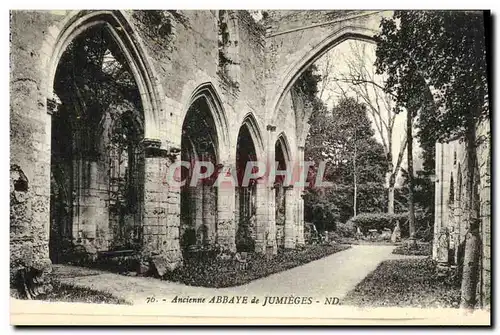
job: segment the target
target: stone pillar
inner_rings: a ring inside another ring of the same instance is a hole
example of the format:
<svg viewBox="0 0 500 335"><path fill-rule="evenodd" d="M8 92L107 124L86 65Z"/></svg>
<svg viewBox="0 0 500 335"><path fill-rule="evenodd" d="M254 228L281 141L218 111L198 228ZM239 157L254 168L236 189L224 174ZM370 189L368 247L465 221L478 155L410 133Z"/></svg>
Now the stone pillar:
<svg viewBox="0 0 500 335"><path fill-rule="evenodd" d="M295 219L295 211L296 207L295 194L293 186L286 186L285 189L285 249L295 249L296 239L295 228L296 224Z"/></svg>
<svg viewBox="0 0 500 335"><path fill-rule="evenodd" d="M227 183L221 183L217 189L217 242L222 246L232 251L236 251L236 246L235 241L237 224L238 224L235 217L236 211L240 209L236 206L236 194L234 184L229 182Z"/></svg>
<svg viewBox="0 0 500 335"><path fill-rule="evenodd" d="M443 157L442 155L443 147L443 143L436 143L435 172L436 176L435 183L435 215L433 243L432 253L432 257L435 261L439 255L437 255L438 249L438 242L442 225L442 199L443 195L442 184L443 173L442 168L442 161Z"/></svg>
<svg viewBox="0 0 500 335"><path fill-rule="evenodd" d="M304 232L304 198L303 200L304 192L304 186L297 186L297 227L296 231L297 237L297 245L305 245ZM304 146L298 146L298 161L295 167L302 167L304 162ZM300 173L307 173L307 171L300 170L298 176L300 179Z"/></svg>
<svg viewBox="0 0 500 335"><path fill-rule="evenodd" d="M491 149L490 140L491 142L490 123L484 120L478 127L477 131L478 137L484 138L478 149L479 181L480 212L481 222L482 253L481 280L481 299L482 307L486 308L490 308L491 302Z"/></svg>
<svg viewBox="0 0 500 335"><path fill-rule="evenodd" d="M265 253L267 248L267 244L266 235L268 235L268 217L268 197L269 189L266 183L259 181L256 185L256 233L255 248L255 252L261 253Z"/></svg>
<svg viewBox="0 0 500 335"><path fill-rule="evenodd" d="M197 243L198 245L202 245L203 239L202 233L203 227L203 185L197 185L193 187L189 186L189 190L190 194L189 201L191 201L190 205L192 218L193 220L196 237Z"/></svg>
<svg viewBox="0 0 500 335"><path fill-rule="evenodd" d="M265 200L263 212L263 225L265 225L266 237L266 250L273 254L277 254L276 229L276 200L275 195L274 180L265 180L265 190L262 191ZM275 139L274 134L276 131L276 126L271 124L266 125L267 135L267 164L268 169L274 168L275 158ZM267 176L275 176L268 171Z"/></svg>
<svg viewBox="0 0 500 335"><path fill-rule="evenodd" d="M277 254L276 230L276 204L275 189L272 187L267 187L267 193L268 199L267 203L268 209L267 218L268 216L267 227L267 240L266 244L269 252L273 254Z"/></svg>
<svg viewBox="0 0 500 335"><path fill-rule="evenodd" d="M297 199L297 216L297 227L296 231L297 237L297 244L300 245L305 245L304 232L304 206L303 191L300 191L299 195Z"/></svg>
<svg viewBox="0 0 500 335"><path fill-rule="evenodd" d="M217 200L218 202L217 187L210 185L203 185L203 224L207 227L208 239L208 243L211 245L215 244L217 237L217 215L218 209Z"/></svg>
<svg viewBox="0 0 500 335"><path fill-rule="evenodd" d="M159 274L162 275L166 269L171 270L178 266L182 261L179 240L179 221L178 216L181 208L178 208L176 214L172 205L178 202L178 198L174 196L169 200L169 188L168 181L166 177L171 162L171 158L168 151L160 147L161 143L159 140L149 139L145 139L142 141L145 158L144 198L143 211L143 243L142 252L144 256L151 259ZM173 217L169 220L169 216Z"/></svg>
<svg viewBox="0 0 500 335"><path fill-rule="evenodd" d="M101 195L98 189L98 163L96 159L91 158L87 158L82 160L78 160L73 163L76 168L74 176L76 183L76 194L73 205L73 238L75 243L83 246L88 253L93 254L98 253L95 244L97 225L98 222L107 221L109 217L103 202L101 200Z"/></svg>

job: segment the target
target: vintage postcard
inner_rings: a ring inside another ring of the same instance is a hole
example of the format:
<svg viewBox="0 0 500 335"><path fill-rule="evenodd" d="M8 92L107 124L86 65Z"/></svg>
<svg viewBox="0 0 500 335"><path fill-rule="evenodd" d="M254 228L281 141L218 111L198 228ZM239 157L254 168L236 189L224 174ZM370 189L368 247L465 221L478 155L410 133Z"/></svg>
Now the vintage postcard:
<svg viewBox="0 0 500 335"><path fill-rule="evenodd" d="M240 10L10 10L10 263L11 323L15 325L281 324L298 325L491 325L491 151L489 71L491 59L491 23L488 11Z"/></svg>

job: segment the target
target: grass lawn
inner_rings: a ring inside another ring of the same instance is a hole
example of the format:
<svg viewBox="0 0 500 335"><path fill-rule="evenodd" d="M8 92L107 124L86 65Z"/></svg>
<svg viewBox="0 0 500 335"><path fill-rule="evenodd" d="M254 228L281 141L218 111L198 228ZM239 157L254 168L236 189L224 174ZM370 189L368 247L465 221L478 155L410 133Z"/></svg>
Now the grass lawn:
<svg viewBox="0 0 500 335"><path fill-rule="evenodd" d="M351 246L338 244L325 246L317 245L307 246L303 249L299 249L280 251L274 258L268 258L264 255L254 253L248 254L247 269L240 269L236 261L230 260L205 259L201 260L193 258L185 258L184 265L176 270L165 275L163 279L171 281L180 282L194 286L213 287L218 288L235 286L244 284L256 279L268 276L274 273L289 269L324 257L349 248Z"/></svg>
<svg viewBox="0 0 500 335"><path fill-rule="evenodd" d="M383 262L350 292L347 295L343 301L344 305L379 307L420 307L424 308L431 307L459 307L460 299L460 284L457 279L453 280L437 277L436 270L436 263L430 259L420 259L392 260Z"/></svg>
<svg viewBox="0 0 500 335"><path fill-rule="evenodd" d="M392 253L394 254L407 255L429 256L432 254L432 244L430 243L417 243L417 247L414 249L409 249L407 245L408 244L403 243L403 244L394 249Z"/></svg>
<svg viewBox="0 0 500 335"><path fill-rule="evenodd" d="M57 302L71 302L92 303L121 304L128 304L127 302L121 299L116 298L109 293L101 292L95 290L68 285L55 282L53 285L53 289L51 293L39 295L36 299L41 300Z"/></svg>

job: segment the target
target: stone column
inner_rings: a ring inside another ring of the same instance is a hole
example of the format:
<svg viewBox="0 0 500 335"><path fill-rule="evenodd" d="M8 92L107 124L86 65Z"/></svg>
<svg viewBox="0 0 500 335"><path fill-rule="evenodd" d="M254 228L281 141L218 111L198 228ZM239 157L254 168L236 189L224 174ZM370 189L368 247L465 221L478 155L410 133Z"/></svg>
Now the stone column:
<svg viewBox="0 0 500 335"><path fill-rule="evenodd" d="M256 233L255 248L255 252L261 253L265 253L267 248L267 239L269 239L268 228L269 219L268 210L268 197L269 189L265 182L257 182L256 187Z"/></svg>
<svg viewBox="0 0 500 335"><path fill-rule="evenodd" d="M438 241L440 234L442 223L442 213L441 209L442 197L442 185L441 181L443 177L442 172L442 156L443 144L439 143L436 143L435 153L435 164L436 162L435 171L436 176L435 185L435 215L433 243L432 253L432 257L435 261L438 256Z"/></svg>
<svg viewBox="0 0 500 335"><path fill-rule="evenodd" d="M217 206L218 199L217 188L212 185L203 185L203 224L207 227L208 239L208 243L211 245L215 244L216 240L217 232L217 224L218 204Z"/></svg>
<svg viewBox="0 0 500 335"><path fill-rule="evenodd" d="M217 189L217 242L222 246L232 251L236 250L235 238L236 236L236 230L238 222L236 221L235 214L238 209L236 205L236 199L235 184L228 182L226 183L222 182Z"/></svg>
<svg viewBox="0 0 500 335"><path fill-rule="evenodd" d="M189 197L191 213L195 231L197 243L198 245L202 245L202 241L203 237L202 235L203 225L203 185L197 185L193 187L189 186L190 197Z"/></svg>
<svg viewBox="0 0 500 335"><path fill-rule="evenodd" d="M295 217L296 204L295 193L292 185L285 188L285 249L294 249L296 245L296 237L295 228L296 224Z"/></svg>
<svg viewBox="0 0 500 335"><path fill-rule="evenodd" d="M297 192L297 228L296 232L297 236L297 244L301 245L305 245L304 234L304 198L303 200L304 194L304 186L296 186ZM304 160L304 146L298 146L298 161L295 167L302 167ZM300 170L299 173L307 173L307 171ZM297 177L300 178L300 176L298 173Z"/></svg>
<svg viewBox="0 0 500 335"><path fill-rule="evenodd" d="M77 168L74 177L77 184L76 191L76 195L73 201L73 237L76 244L82 245L89 254L97 254L97 249L95 244L97 223L104 223L105 227L109 218L104 204L101 200L101 195L98 189L98 163L96 158L91 155L83 159L77 160L74 163Z"/></svg>
<svg viewBox="0 0 500 335"><path fill-rule="evenodd" d="M297 228L296 232L297 236L297 244L300 245L305 245L304 232L304 206L303 191L301 190L298 197L297 198L297 211L298 215L297 220Z"/></svg>
<svg viewBox="0 0 500 335"><path fill-rule="evenodd" d="M267 193L268 199L267 203L268 209L267 218L268 216L267 229L267 240L266 244L269 251L273 254L277 254L276 228L276 202L275 191L274 187L267 187Z"/></svg>
<svg viewBox="0 0 500 335"><path fill-rule="evenodd" d="M276 229L276 200L275 195L274 180L265 179L265 188L262 192L266 202L264 204L266 210L263 218L263 225L265 225L266 249L267 250L274 255L277 254ZM276 126L269 123L266 127L267 133L268 149L266 158L268 162L267 163L268 169L274 168L275 158L275 139L274 134L276 131ZM267 175L273 178L274 175L268 171Z"/></svg>
<svg viewBox="0 0 500 335"><path fill-rule="evenodd" d="M149 258L159 275L163 275L168 270L172 270L182 262L179 240L179 221L177 215L173 213L172 207L169 203L169 188L168 181L166 177L171 161L171 157L166 149L161 148L161 141L153 139L145 139L142 141L145 158L144 199L143 210L143 245L142 252L145 257ZM172 216L176 216L175 220L169 220L169 211ZM178 200L175 196L170 202L172 203ZM181 212L179 208L176 212Z"/></svg>

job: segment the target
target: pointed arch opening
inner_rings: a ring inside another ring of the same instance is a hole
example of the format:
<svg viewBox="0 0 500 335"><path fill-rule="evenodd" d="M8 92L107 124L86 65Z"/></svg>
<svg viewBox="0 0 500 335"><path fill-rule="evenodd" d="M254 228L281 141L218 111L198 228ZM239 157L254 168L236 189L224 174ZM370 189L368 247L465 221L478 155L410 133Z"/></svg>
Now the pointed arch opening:
<svg viewBox="0 0 500 335"><path fill-rule="evenodd" d="M235 191L235 203L236 213L235 218L237 226L235 240L236 250L240 252L251 252L255 251L255 243L257 235L257 209L256 205L257 201L257 189L256 180L252 179L248 184L243 183L247 166L251 162L256 162L262 158L262 140L258 126L253 116L249 114L244 119L238 133L236 149L236 159L237 183Z"/></svg>
<svg viewBox="0 0 500 335"><path fill-rule="evenodd" d="M181 190L181 215L180 236L181 248L186 252L202 248L207 248L217 242L217 196L218 192L215 183L221 152L221 139L218 129L217 114L214 110L213 100L204 95L194 95L194 99L186 114L182 128L181 149L181 160L189 162L190 168L181 168L182 179L186 181ZM199 178L200 174L207 176Z"/></svg>
<svg viewBox="0 0 500 335"><path fill-rule="evenodd" d="M130 63L112 27L105 22L97 21L78 32L71 41L66 41L65 48L57 58L52 89L57 111L52 114L50 230L49 239L49 252L52 263L68 262L74 253L96 254L101 251L122 250L137 251L141 246L144 161L140 144L145 132L144 100Z"/></svg>
<svg viewBox="0 0 500 335"><path fill-rule="evenodd" d="M274 187L275 195L275 211L276 233L276 242L278 248L285 248L285 232L286 216L287 198L284 193L289 192L287 188L285 175L280 174L275 176ZM282 132L278 137L275 143L274 151L275 153L275 168L280 171L285 171L289 168L290 160L289 150L285 136Z"/></svg>

